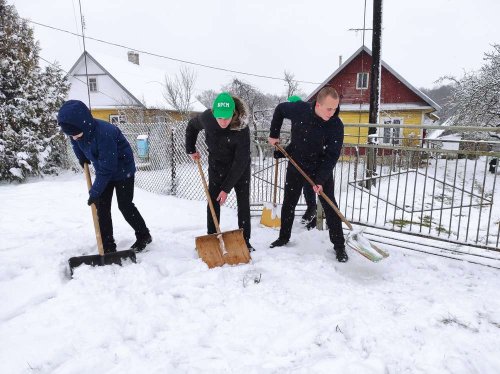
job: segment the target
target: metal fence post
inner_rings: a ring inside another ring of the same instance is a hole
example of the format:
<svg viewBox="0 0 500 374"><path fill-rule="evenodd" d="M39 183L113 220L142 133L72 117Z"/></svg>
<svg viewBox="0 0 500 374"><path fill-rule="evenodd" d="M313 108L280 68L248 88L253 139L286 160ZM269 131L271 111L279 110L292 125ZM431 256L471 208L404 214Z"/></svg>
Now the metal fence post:
<svg viewBox="0 0 500 374"><path fill-rule="evenodd" d="M176 174L175 145L175 141L174 137L175 133L175 126L173 123L170 127L170 139L171 145L170 149L171 165L170 164L171 170L171 194L176 196L177 192L177 178Z"/></svg>

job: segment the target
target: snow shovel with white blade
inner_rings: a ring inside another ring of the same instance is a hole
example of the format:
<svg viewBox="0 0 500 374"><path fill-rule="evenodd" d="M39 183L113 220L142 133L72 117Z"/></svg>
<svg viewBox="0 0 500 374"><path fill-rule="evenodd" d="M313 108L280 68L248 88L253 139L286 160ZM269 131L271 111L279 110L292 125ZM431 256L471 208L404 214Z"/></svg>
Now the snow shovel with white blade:
<svg viewBox="0 0 500 374"><path fill-rule="evenodd" d="M93 266L101 266L115 264L122 265L122 260L130 260L135 263L136 259L135 250L127 250L104 254L104 251L100 229L98 219L96 205L92 203L91 208L97 244L99 255L91 255L75 257L70 258L68 262L69 264L71 275L73 275L74 268L75 268L83 264ZM86 178L88 191L92 187L92 183L90 174L88 164L84 162L84 173Z"/></svg>
<svg viewBox="0 0 500 374"><path fill-rule="evenodd" d="M274 179L274 183L273 200L272 204L270 203L264 203L260 224L264 226L276 229L279 229L281 225L281 219L280 215L282 206L276 203L277 197L278 179L279 163L279 159L275 158Z"/></svg>
<svg viewBox="0 0 500 374"><path fill-rule="evenodd" d="M219 224L208 188L204 173L199 159L194 160L196 161L211 213L216 229L217 233L196 237L195 244L199 257L211 268L226 264L233 265L249 262L251 258L245 241L243 235L243 230L241 229L225 232L221 232Z"/></svg>
<svg viewBox="0 0 500 374"><path fill-rule="evenodd" d="M346 244L354 250L375 263L389 256L389 254L373 244L363 236L360 230L356 231L355 232L351 224L343 215L328 196L321 190L320 195L332 208L340 218L347 226L351 231L347 237ZM290 156L280 144L274 144L287 158L303 176L313 188L316 184L312 180L299 166Z"/></svg>

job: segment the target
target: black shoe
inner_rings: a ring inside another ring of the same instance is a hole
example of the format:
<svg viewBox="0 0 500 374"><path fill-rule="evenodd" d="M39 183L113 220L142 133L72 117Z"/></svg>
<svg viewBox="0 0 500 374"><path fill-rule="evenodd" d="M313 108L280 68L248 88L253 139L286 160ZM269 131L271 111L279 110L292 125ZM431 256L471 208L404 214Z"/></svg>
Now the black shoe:
<svg viewBox="0 0 500 374"><path fill-rule="evenodd" d="M343 263L348 261L348 256L345 250L345 247L342 247L335 249L336 254L336 258L338 261Z"/></svg>
<svg viewBox="0 0 500 374"><path fill-rule="evenodd" d="M250 252L254 252L255 250L255 249L248 240L246 243L249 253Z"/></svg>
<svg viewBox="0 0 500 374"><path fill-rule="evenodd" d="M141 236L137 238L136 242L132 245L130 249L134 250L137 253L142 252L146 247L146 246L152 242L152 238L150 234L146 234L148 235Z"/></svg>
<svg viewBox="0 0 500 374"><path fill-rule="evenodd" d="M316 228L317 222L317 218L315 215L310 222L305 225L306 229L309 230Z"/></svg>
<svg viewBox="0 0 500 374"><path fill-rule="evenodd" d="M305 212L301 219L301 223L306 225L310 223L311 221L316 219L316 208L312 207L308 207Z"/></svg>
<svg viewBox="0 0 500 374"><path fill-rule="evenodd" d="M112 242L110 243L103 244L103 248L104 254L114 253L117 252L116 247L117 249L116 243Z"/></svg>
<svg viewBox="0 0 500 374"><path fill-rule="evenodd" d="M278 238L278 239L270 244L270 248L279 247L283 246L287 244L289 240L284 239L282 238Z"/></svg>

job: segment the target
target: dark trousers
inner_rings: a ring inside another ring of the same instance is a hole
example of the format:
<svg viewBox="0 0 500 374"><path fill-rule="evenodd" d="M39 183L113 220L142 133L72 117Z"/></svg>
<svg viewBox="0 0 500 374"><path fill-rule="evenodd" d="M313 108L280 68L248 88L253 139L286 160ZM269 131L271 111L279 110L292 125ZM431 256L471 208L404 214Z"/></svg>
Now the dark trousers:
<svg viewBox="0 0 500 374"><path fill-rule="evenodd" d="M497 158L492 158L489 163L489 172L494 173L495 173L496 169L496 167L498 160Z"/></svg>
<svg viewBox="0 0 500 374"><path fill-rule="evenodd" d="M118 181L110 181L101 195L97 204L97 209L101 234L103 241L103 245L105 249L115 249L116 246L113 235L113 229L111 213L111 206L114 189L116 191L117 201L119 209L125 219L135 231L136 239L149 234L149 231L143 218L133 202L134 188L134 176L126 179Z"/></svg>
<svg viewBox="0 0 500 374"><path fill-rule="evenodd" d="M281 214L281 221L280 238L286 240L290 240L295 213L295 209L300 197L301 192L304 185L304 178L291 163L287 168L284 198ZM330 239L335 248L344 248L345 242L342 227L342 221L335 212L321 196L320 201L324 209L329 230ZM323 186L323 192L337 205L334 195L334 187L333 176L331 176ZM314 174L310 176L314 181Z"/></svg>
<svg viewBox="0 0 500 374"><path fill-rule="evenodd" d="M248 165L243 174L235 185L234 190L236 194L237 204L238 227L243 229L244 238L247 242L251 236L250 205L250 165ZM225 179L226 174L209 165L209 192L213 203L217 218L220 225L220 203L216 200L221 190L221 186ZM212 217L209 206L207 204L207 230L208 234L216 233L216 229Z"/></svg>
<svg viewBox="0 0 500 374"><path fill-rule="evenodd" d="M306 181L303 188L303 193L307 206L308 209L312 209L316 210L316 195L311 185Z"/></svg>

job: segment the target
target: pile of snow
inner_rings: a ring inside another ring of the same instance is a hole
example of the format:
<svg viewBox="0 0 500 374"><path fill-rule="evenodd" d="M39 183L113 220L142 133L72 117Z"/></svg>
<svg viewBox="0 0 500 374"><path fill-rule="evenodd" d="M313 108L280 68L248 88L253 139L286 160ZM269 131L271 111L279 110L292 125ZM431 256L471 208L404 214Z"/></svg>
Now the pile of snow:
<svg viewBox="0 0 500 374"><path fill-rule="evenodd" d="M250 265L209 269L194 252L194 237L205 234L206 205L202 202L181 200L170 196L156 195L137 189L135 201L151 230L154 239L149 252L138 254L138 264L92 268L84 266L77 269L72 280L66 277L66 263L71 256L97 252L84 180L81 175L66 174L20 185L0 185L2 239L0 243L0 334L1 338L0 365L1 373L307 373L500 373L500 297L500 278L497 270L464 262L383 246L392 256L376 265L348 249L350 260L345 264L337 263L326 232L304 230L298 222L288 247L269 249L268 244L277 237L277 231L259 227L257 216L253 221L252 243L257 250ZM132 231L113 204L115 235L119 248L127 249L134 240ZM235 229L236 211L222 208L222 230Z"/></svg>

